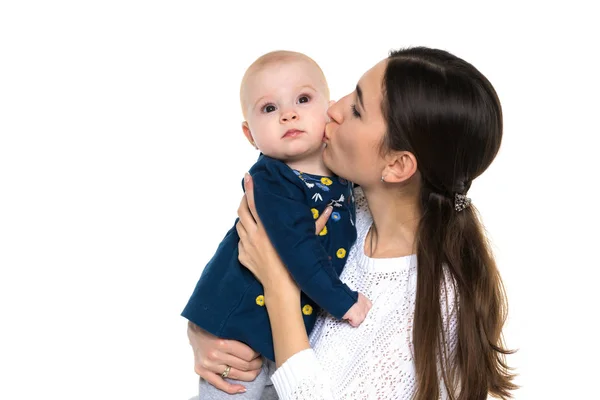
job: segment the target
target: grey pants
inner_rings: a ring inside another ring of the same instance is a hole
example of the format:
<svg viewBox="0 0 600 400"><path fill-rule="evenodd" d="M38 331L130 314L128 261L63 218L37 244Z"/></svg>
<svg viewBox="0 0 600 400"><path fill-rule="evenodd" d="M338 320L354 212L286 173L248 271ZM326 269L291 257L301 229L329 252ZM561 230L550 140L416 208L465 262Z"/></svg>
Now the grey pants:
<svg viewBox="0 0 600 400"><path fill-rule="evenodd" d="M199 400L218 400L222 399L249 400L278 400L279 398L272 383L270 378L275 371L276 367L275 363L263 357L263 363L261 371L254 381L247 382L230 379L225 379L230 383L243 385L248 390L244 393L231 395L216 388L203 379L200 379L199 388Z"/></svg>

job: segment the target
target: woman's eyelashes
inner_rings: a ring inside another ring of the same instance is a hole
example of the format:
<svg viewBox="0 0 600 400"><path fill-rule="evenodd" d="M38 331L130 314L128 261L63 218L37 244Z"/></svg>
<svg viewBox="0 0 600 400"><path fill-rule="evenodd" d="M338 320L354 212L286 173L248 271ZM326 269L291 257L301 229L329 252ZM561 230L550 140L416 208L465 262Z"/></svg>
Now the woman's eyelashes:
<svg viewBox="0 0 600 400"><path fill-rule="evenodd" d="M358 112L355 104L352 104L351 107L353 116L359 118L361 117L360 113Z"/></svg>

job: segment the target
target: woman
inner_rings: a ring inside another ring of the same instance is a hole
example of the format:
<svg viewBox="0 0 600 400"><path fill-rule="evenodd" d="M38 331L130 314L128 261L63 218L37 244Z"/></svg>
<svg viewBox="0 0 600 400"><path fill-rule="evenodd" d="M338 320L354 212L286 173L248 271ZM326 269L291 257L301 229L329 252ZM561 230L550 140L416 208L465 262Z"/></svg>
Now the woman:
<svg viewBox="0 0 600 400"><path fill-rule="evenodd" d="M413 48L394 52L363 75L354 91L329 108L330 122L326 128L324 162L334 173L356 183L357 237L341 277L346 284L368 296L374 304L362 326L355 328L322 314L309 339L305 333L300 306L300 293L269 241L254 208L251 178L246 179L246 196L239 208L240 260L262 282L273 335L277 368L272 379L280 399L419 399L450 398L463 400L484 399L490 394L507 399L515 386L503 355L511 353L503 348L501 331L505 318L506 300L497 268L475 211L466 195L472 181L487 169L498 152L502 136L502 116L500 103L490 82L470 64L446 52L427 48ZM260 365L255 353L240 343L217 340L191 326L188 332L196 357L196 371L214 385L232 393L243 388L221 380L221 375L243 381L252 379Z"/></svg>

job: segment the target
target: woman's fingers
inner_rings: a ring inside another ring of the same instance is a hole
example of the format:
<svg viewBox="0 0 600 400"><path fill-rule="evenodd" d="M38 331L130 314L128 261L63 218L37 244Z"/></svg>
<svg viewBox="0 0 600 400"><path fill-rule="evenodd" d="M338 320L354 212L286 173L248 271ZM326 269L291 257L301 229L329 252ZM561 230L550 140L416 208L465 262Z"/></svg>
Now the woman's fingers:
<svg viewBox="0 0 600 400"><path fill-rule="evenodd" d="M242 221L238 221L235 226L239 237L242 239L246 238L247 234L246 230L241 222Z"/></svg>
<svg viewBox="0 0 600 400"><path fill-rule="evenodd" d="M238 213L239 221L243 224L247 224L246 228L248 228L249 227L251 222L255 222L250 219L251 217L252 219L250 211L248 207L247 197L246 193L242 198L242 199L238 208Z"/></svg>
<svg viewBox="0 0 600 400"><path fill-rule="evenodd" d="M254 380L258 375L260 373L260 369L252 371L241 371L237 369L232 367L228 375L228 378L236 380L238 380L246 382L250 382Z"/></svg>
<svg viewBox="0 0 600 400"><path fill-rule="evenodd" d="M246 198L248 207L255 221L259 221L254 200L254 189L252 177L249 173L246 173L244 179L244 185Z"/></svg>
<svg viewBox="0 0 600 400"><path fill-rule="evenodd" d="M244 385L233 384L223 379L220 375L230 366L228 377L244 381L253 381L260 372L262 364L262 358L246 344L232 340L221 339L203 330L189 321L187 331L189 340L194 352L194 369L197 374L211 384L221 390L230 394L241 393L245 390Z"/></svg>
<svg viewBox="0 0 600 400"><path fill-rule="evenodd" d="M204 359L200 368L207 370L220 375L224 372L227 366L231 367L229 377L241 380L253 380L261 369L262 365L262 359L259 353L255 352L251 348L240 342L229 340L221 339L217 342L216 347L206 353L206 358Z"/></svg>
<svg viewBox="0 0 600 400"><path fill-rule="evenodd" d="M214 374L221 375L225 371L228 366L231 367L227 378L245 381L253 381L259 373L262 367L262 361L259 357L256 361L248 362L226 354L219 354L218 358L219 362L213 361L205 361L204 366L198 367L196 371L198 374L198 370L204 370Z"/></svg>
<svg viewBox="0 0 600 400"><path fill-rule="evenodd" d="M238 210L238 214L239 220L237 225L242 224L245 233L254 232L256 231L257 225L256 221L251 212L249 208L248 201L248 194L246 193L243 197Z"/></svg>
<svg viewBox="0 0 600 400"><path fill-rule="evenodd" d="M244 243L248 243L248 234L240 220L236 225L236 230L240 239L238 243L238 261L247 268L254 274L256 273L253 268L253 264L251 263L251 259L246 251Z"/></svg>
<svg viewBox="0 0 600 400"><path fill-rule="evenodd" d="M245 391L245 386L238 384L233 384L220 376L228 366L231 367L228 374L228 378L248 382L252 381L257 377L261 370L262 364L262 360L259 355L246 345L238 342L226 340L221 340L217 345L218 349L208 352L206 358L200 363L196 363L195 368L196 373L218 389L231 394L241 393ZM228 353L233 351L236 357Z"/></svg>
<svg viewBox="0 0 600 400"><path fill-rule="evenodd" d="M247 371L250 370L259 369L262 365L262 360L259 353L255 351L250 347L243 343L233 340L221 340L218 344L220 350L226 354L235 354L236 357L248 363L243 365L231 364L237 368Z"/></svg>
<svg viewBox="0 0 600 400"><path fill-rule="evenodd" d="M328 206L319 217L316 221L315 223L316 229L315 234L319 234L323 229L326 225L326 223L328 220L330 216L333 209L333 207L332 206Z"/></svg>
<svg viewBox="0 0 600 400"><path fill-rule="evenodd" d="M201 377L216 388L227 393L232 394L242 393L246 391L245 387L241 385L237 384L232 384L224 380L221 376L214 373L210 372L206 374L202 374L196 371Z"/></svg>
<svg viewBox="0 0 600 400"><path fill-rule="evenodd" d="M216 373L223 373L226 367L222 365L231 366L232 368L229 376L233 378L233 379L246 380L238 377L251 377L250 380L253 380L262 366L262 362L261 358L257 358L257 359L249 362L227 354L220 356L220 363L213 368L209 368Z"/></svg>

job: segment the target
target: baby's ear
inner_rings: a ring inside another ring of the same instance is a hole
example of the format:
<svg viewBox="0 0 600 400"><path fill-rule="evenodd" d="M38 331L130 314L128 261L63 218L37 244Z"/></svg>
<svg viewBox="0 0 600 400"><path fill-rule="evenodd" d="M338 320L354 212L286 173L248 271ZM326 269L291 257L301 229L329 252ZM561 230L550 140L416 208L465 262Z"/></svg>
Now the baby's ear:
<svg viewBox="0 0 600 400"><path fill-rule="evenodd" d="M257 147L255 143L247 121L244 121L242 124L242 128L244 135L252 146L257 149Z"/></svg>

